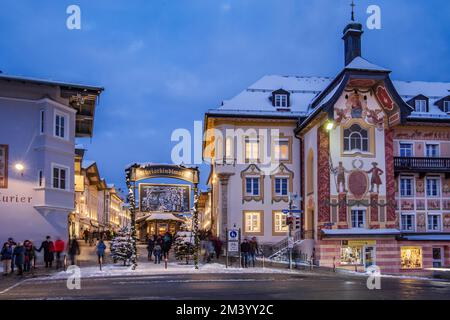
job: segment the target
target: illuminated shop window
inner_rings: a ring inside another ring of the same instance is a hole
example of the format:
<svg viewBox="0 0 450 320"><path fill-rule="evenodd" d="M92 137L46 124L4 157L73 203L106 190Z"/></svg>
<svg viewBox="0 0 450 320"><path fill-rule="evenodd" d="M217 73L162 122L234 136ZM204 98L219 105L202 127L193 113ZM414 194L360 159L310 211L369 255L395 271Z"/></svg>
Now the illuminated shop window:
<svg viewBox="0 0 450 320"><path fill-rule="evenodd" d="M245 218L244 224L246 233L258 233L262 231L262 221L261 213L259 212L245 212L244 215L244 220Z"/></svg>
<svg viewBox="0 0 450 320"><path fill-rule="evenodd" d="M341 260L340 258L341 265L362 265L362 248L361 246L355 247L357 246L348 246L346 247L342 247L341 250Z"/></svg>
<svg viewBox="0 0 450 320"><path fill-rule="evenodd" d="M422 248L420 247L402 247L401 250L401 268L404 269L421 269L422 267Z"/></svg>
<svg viewBox="0 0 450 320"><path fill-rule="evenodd" d="M281 212L274 212L274 217L273 215L274 223L274 232L277 233L284 233L288 231L288 226L286 223L286 219L287 215L286 215Z"/></svg>

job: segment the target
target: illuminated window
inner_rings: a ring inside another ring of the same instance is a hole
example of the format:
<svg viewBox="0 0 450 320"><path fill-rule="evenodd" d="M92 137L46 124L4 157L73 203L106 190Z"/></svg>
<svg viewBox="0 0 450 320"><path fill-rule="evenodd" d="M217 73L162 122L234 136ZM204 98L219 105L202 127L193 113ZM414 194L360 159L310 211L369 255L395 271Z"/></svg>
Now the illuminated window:
<svg viewBox="0 0 450 320"><path fill-rule="evenodd" d="M246 138L245 143L245 159L248 161L254 161L258 160L259 156L259 140L256 138Z"/></svg>
<svg viewBox="0 0 450 320"><path fill-rule="evenodd" d="M401 268L404 269L421 269L422 267L422 248L420 247L401 247Z"/></svg>
<svg viewBox="0 0 450 320"><path fill-rule="evenodd" d="M234 155L233 154L233 138L229 137L227 139L226 137L225 151L225 155L226 159L232 159Z"/></svg>
<svg viewBox="0 0 450 320"><path fill-rule="evenodd" d="M351 127L344 130L344 151L362 151L366 152L369 150L369 146L368 131L362 128L357 124L353 124Z"/></svg>
<svg viewBox="0 0 450 320"><path fill-rule="evenodd" d="M362 257L362 247L360 246L349 246L345 247L342 247L341 250L340 261L341 265L361 265L363 260Z"/></svg>
<svg viewBox="0 0 450 320"><path fill-rule="evenodd" d="M244 215L244 229L245 233L258 233L262 232L262 221L261 212L245 212Z"/></svg>
<svg viewBox="0 0 450 320"><path fill-rule="evenodd" d="M276 140L274 143L274 158L277 160L289 160L289 140L285 139L287 140Z"/></svg>
<svg viewBox="0 0 450 320"><path fill-rule="evenodd" d="M274 233L286 233L288 230L287 219L287 215L286 215L281 212L274 212L273 216L274 222Z"/></svg>

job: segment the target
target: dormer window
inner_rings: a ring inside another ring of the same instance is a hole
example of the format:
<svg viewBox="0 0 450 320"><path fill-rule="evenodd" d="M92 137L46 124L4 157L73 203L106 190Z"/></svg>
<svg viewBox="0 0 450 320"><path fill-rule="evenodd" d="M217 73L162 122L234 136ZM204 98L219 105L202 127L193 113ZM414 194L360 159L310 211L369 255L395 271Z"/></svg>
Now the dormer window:
<svg viewBox="0 0 450 320"><path fill-rule="evenodd" d="M418 112L427 112L427 101L425 100L415 100L415 111Z"/></svg>
<svg viewBox="0 0 450 320"><path fill-rule="evenodd" d="M444 112L449 113L450 113L450 100L446 101L444 101Z"/></svg>
<svg viewBox="0 0 450 320"><path fill-rule="evenodd" d="M287 90L280 89L273 92L272 93L272 98L271 96L272 104L272 105L278 109L289 109L290 107L290 94Z"/></svg>

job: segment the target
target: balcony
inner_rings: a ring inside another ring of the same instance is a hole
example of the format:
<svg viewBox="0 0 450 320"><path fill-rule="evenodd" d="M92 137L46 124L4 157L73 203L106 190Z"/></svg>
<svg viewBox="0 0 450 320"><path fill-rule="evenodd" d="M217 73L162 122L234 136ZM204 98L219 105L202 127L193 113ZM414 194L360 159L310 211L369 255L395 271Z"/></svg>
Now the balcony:
<svg viewBox="0 0 450 320"><path fill-rule="evenodd" d="M450 173L450 158L444 158L422 157L394 157L394 171L411 172L425 172L446 173Z"/></svg>

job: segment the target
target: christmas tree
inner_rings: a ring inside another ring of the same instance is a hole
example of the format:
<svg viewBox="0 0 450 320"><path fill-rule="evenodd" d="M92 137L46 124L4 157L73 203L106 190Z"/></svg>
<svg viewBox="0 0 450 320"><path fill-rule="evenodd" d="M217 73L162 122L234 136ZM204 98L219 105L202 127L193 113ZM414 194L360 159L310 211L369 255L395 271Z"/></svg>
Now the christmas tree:
<svg viewBox="0 0 450 320"><path fill-rule="evenodd" d="M194 246L192 242L191 232L178 232L176 239L175 237L173 248L174 248L175 256L177 260L181 260L186 259L186 263L188 263L190 255L191 257L194 253Z"/></svg>
<svg viewBox="0 0 450 320"><path fill-rule="evenodd" d="M111 245L111 255L114 262L123 261L124 265L129 265L133 255L133 240L130 232L127 227L124 227L119 230L117 234L113 239Z"/></svg>

